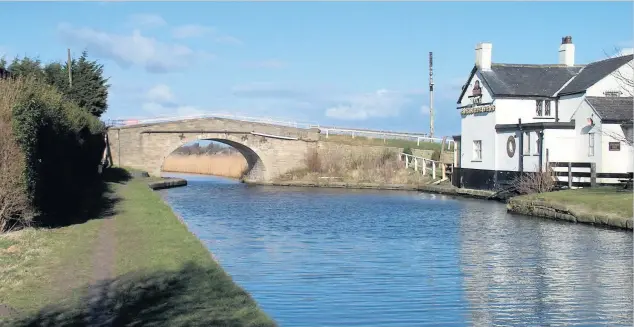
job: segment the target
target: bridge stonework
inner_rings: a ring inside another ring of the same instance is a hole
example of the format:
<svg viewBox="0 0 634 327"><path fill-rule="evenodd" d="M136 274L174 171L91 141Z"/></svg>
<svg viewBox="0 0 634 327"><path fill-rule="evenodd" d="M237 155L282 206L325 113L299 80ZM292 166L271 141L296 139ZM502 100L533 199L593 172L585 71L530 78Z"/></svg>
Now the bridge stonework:
<svg viewBox="0 0 634 327"><path fill-rule="evenodd" d="M108 142L113 165L144 170L154 176L159 176L165 158L180 146L195 140L212 140L231 145L245 156L249 169L246 179L252 181L270 181L276 177L294 169L303 167L307 152L317 146L319 135L319 129L305 129L219 118L204 118L198 119L108 128Z"/></svg>

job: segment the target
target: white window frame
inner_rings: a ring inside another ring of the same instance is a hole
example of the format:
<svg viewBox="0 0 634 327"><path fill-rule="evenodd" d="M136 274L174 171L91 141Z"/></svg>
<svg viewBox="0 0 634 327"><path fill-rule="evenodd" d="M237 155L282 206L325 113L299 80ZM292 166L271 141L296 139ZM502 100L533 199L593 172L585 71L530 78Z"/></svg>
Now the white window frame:
<svg viewBox="0 0 634 327"><path fill-rule="evenodd" d="M474 140L473 143L473 161L482 161L482 141L480 140Z"/></svg>
<svg viewBox="0 0 634 327"><path fill-rule="evenodd" d="M534 155L538 156L539 154L539 136L536 132L535 145L535 146L533 154Z"/></svg>
<svg viewBox="0 0 634 327"><path fill-rule="evenodd" d="M594 133L588 133L589 138L588 139L588 155L589 157L593 157L595 154L595 140Z"/></svg>

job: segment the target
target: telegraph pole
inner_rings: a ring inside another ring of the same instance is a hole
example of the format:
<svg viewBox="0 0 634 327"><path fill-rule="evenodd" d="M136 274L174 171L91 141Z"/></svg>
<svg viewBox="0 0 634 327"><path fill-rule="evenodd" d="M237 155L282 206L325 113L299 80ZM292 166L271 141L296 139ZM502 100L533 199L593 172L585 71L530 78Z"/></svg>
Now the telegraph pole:
<svg viewBox="0 0 634 327"><path fill-rule="evenodd" d="M434 119L433 98L433 85L434 87L433 78L433 53L429 51L429 87L430 93L429 97L430 105L429 103L430 117L430 137L433 137L434 133Z"/></svg>
<svg viewBox="0 0 634 327"><path fill-rule="evenodd" d="M71 88L72 86L72 69L71 52L69 47L67 50L68 61L67 62L68 72L69 84Z"/></svg>

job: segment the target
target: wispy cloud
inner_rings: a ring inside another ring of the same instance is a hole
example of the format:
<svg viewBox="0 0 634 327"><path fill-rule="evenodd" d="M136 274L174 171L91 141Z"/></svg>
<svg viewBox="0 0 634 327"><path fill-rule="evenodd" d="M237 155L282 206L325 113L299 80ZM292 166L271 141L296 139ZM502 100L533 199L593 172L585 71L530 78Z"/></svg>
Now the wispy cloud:
<svg viewBox="0 0 634 327"><path fill-rule="evenodd" d="M236 44L237 45L242 44L242 41L235 37L228 35L220 33L216 28L210 26L206 26L197 24L189 24L185 25L173 27L171 33L173 38L179 39L194 38L207 37L215 42L220 43Z"/></svg>
<svg viewBox="0 0 634 327"><path fill-rule="evenodd" d="M185 105L179 104L170 87L164 84L157 84L148 90L145 94L144 101L141 106L143 110L149 113L153 116L183 116L198 115L203 113L203 111L194 106Z"/></svg>
<svg viewBox="0 0 634 327"><path fill-rule="evenodd" d="M119 34L96 30L88 27L75 27L67 23L63 23L58 26L59 35L67 42L77 44L98 55L112 60L124 68L134 65L140 66L150 73L165 73L185 69L202 61L213 58L211 54L204 51L197 51L187 46L176 43L165 43L151 37L144 36L138 29L129 34Z"/></svg>

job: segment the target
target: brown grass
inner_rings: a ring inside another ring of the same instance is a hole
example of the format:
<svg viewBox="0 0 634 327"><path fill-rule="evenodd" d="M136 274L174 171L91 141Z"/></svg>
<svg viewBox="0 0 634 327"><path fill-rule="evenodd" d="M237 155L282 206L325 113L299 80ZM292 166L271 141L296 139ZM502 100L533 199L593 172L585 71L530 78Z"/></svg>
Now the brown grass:
<svg viewBox="0 0 634 327"><path fill-rule="evenodd" d="M12 130L12 110L18 100L22 90L26 87L25 80L19 80L15 81L0 80L0 232L10 229L14 225L23 225L28 224L29 216L29 204L26 191L26 187L22 175L25 165L25 157L15 139Z"/></svg>
<svg viewBox="0 0 634 327"><path fill-rule="evenodd" d="M430 182L429 176L423 177L420 172L415 172L411 169L405 169L404 162L398 161L398 151L393 149L385 148L379 151L367 151L359 152L349 151L345 148L324 148L309 151L304 161L305 167L294 170L278 178L281 181L291 180L296 181L309 181L313 182L323 180L363 183L410 184L421 184Z"/></svg>
<svg viewBox="0 0 634 327"><path fill-rule="evenodd" d="M199 174L220 176L232 178L240 178L246 171L248 167L246 160L241 154L219 155L184 155L172 154L166 158L163 167L163 171L168 172L191 173Z"/></svg>

